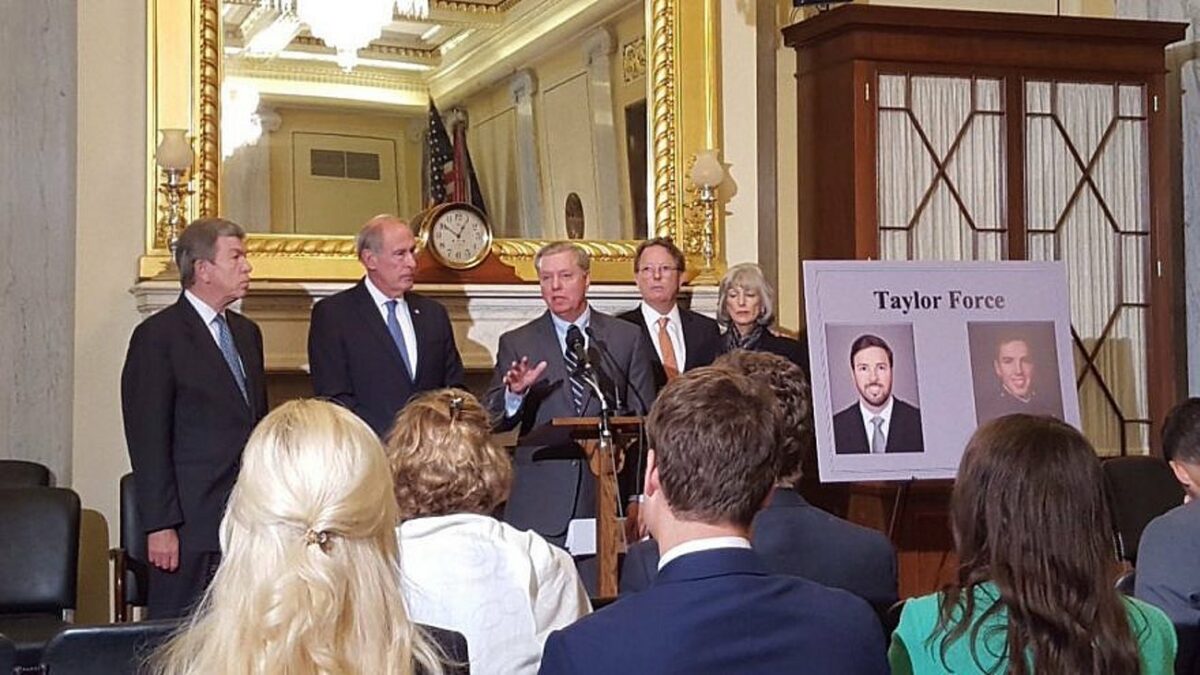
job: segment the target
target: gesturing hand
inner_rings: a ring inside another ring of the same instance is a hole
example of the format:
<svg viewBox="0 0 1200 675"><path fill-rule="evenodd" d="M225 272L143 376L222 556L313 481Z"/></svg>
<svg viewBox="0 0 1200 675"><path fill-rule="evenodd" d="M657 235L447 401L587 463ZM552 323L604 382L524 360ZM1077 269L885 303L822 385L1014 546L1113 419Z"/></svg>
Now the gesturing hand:
<svg viewBox="0 0 1200 675"><path fill-rule="evenodd" d="M531 366L527 357L522 357L519 362L514 360L502 380L507 388L512 394L522 395L539 379L547 367L547 361L541 361L535 366Z"/></svg>

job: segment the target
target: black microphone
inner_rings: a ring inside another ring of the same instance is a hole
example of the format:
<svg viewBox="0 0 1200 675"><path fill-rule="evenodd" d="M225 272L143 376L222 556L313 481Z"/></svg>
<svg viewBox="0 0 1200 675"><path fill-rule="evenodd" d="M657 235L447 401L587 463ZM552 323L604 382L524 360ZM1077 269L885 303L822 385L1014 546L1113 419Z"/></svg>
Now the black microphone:
<svg viewBox="0 0 1200 675"><path fill-rule="evenodd" d="M592 365L585 344L584 336L577 325L571 324L567 331L565 340L567 351L572 355L576 362L579 372L586 372L592 370Z"/></svg>
<svg viewBox="0 0 1200 675"><path fill-rule="evenodd" d="M587 326L587 333L593 344L597 346L603 358L614 367L616 371L620 374L623 380L624 387L631 391L641 407L639 414L643 416L649 414L649 407L637 389L630 381L629 372L624 369L607 348L603 341L597 337L591 326ZM616 396L620 397L619 390ZM618 402L618 408L622 407ZM620 389L615 386L614 389Z"/></svg>

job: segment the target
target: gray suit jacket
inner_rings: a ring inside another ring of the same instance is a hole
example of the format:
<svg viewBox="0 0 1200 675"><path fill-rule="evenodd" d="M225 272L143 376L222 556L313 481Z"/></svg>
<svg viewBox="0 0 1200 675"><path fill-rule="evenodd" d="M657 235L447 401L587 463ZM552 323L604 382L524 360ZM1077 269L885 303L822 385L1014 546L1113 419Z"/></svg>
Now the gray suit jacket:
<svg viewBox="0 0 1200 675"><path fill-rule="evenodd" d="M499 341L496 366L490 387L485 397L487 407L498 430L507 430L519 425L523 434L558 417L577 416L571 396L569 375L549 311L540 317L503 334ZM625 411L635 414L646 414L654 396L652 356L647 352L637 326L591 309L590 328L596 338L589 341L588 351L591 361L599 369L602 388L613 393ZM547 367L541 378L532 386L516 416L510 418L505 415L505 386L502 379L512 363L526 356L532 366L546 360ZM584 416L595 416L601 413L600 402L589 389L585 402Z"/></svg>
<svg viewBox="0 0 1200 675"><path fill-rule="evenodd" d="M500 336L495 373L484 401L498 430L507 430L519 426L523 435L557 417L576 417L565 360L549 312L536 319ZM514 452L515 477L503 519L520 529L531 529L555 544L562 544L571 519L595 517L595 482L577 447L564 436L562 443L524 444ZM635 414L645 414L654 397L651 355L646 351L639 327L592 309L589 323L594 337L588 344L589 357L599 372L602 388L619 399L623 408ZM504 375L512 364L525 356L533 365L546 360L548 368L527 393L520 410L513 417L506 417ZM637 470L643 465L636 456L627 456L621 478L622 495L627 497L636 491ZM583 416L598 416L602 408L597 396L587 394Z"/></svg>

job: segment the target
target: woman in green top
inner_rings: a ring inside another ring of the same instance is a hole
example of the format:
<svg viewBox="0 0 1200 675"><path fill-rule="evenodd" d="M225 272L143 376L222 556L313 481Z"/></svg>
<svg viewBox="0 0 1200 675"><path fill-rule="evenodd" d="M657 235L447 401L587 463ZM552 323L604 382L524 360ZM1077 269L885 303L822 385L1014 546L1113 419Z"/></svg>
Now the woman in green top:
<svg viewBox="0 0 1200 675"><path fill-rule="evenodd" d="M1115 592L1112 582L1116 557L1099 460L1091 446L1076 429L1049 417L1010 415L984 424L971 438L961 461L951 501L951 520L960 561L956 580L940 593L907 601L888 653L894 673L1013 673L1120 675L1172 673L1176 646L1174 627L1159 609Z"/></svg>

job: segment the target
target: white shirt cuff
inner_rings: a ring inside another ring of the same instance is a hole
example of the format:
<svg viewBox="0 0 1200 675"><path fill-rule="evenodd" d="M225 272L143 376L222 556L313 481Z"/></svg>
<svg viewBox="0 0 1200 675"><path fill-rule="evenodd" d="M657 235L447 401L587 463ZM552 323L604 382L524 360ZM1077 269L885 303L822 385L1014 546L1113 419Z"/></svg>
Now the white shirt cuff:
<svg viewBox="0 0 1200 675"><path fill-rule="evenodd" d="M515 417L521 409L524 398L524 394L516 394L505 388L505 417L510 418Z"/></svg>

